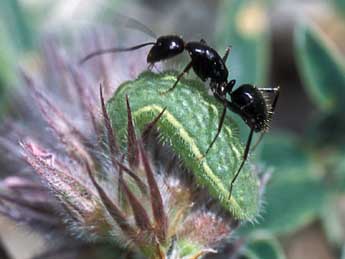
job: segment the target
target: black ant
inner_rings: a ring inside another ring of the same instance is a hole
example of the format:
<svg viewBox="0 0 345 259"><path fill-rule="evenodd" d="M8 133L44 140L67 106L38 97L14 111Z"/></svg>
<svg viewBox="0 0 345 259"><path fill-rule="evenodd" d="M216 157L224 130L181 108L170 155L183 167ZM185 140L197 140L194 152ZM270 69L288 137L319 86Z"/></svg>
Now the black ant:
<svg viewBox="0 0 345 259"><path fill-rule="evenodd" d="M279 87L275 88L257 88L250 84L246 84L239 86L236 90L232 90L236 81L231 79L228 83L228 70L225 64L231 49L227 48L223 57L220 57L216 50L207 45L205 40L185 42L180 36L174 35L165 35L157 38L156 42L149 42L127 48L115 48L100 50L91 53L82 59L81 64L95 56L111 52L122 52L135 50L149 45L153 45L147 56L147 62L151 68L157 62L171 58L180 54L186 50L190 56L191 60L178 76L174 85L162 94L172 91L175 88L182 77L192 68L199 78L203 81L210 80L210 87L213 94L219 101L223 103L223 109L216 134L206 151L205 156L207 154L215 142L221 131L224 121L227 108L239 115L249 127L250 131L240 166L233 178L230 185L230 198L232 191L233 185L237 178L247 159L249 152L254 132L262 132L261 136L255 147L261 139L263 135L269 128L269 124L275 109L279 94ZM275 95L272 105L269 103L264 93L274 93ZM231 102L226 97L227 93L231 97Z"/></svg>

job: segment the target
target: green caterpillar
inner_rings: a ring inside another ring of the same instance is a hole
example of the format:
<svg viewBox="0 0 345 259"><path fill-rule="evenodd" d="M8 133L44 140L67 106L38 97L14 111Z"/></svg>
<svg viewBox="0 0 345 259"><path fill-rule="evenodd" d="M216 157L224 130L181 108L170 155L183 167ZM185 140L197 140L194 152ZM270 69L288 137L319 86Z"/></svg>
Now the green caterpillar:
<svg viewBox="0 0 345 259"><path fill-rule="evenodd" d="M151 121L166 107L168 107L156 125L158 131L164 142L168 143L184 164L196 177L198 184L206 187L212 197L218 200L223 207L233 214L235 218L246 220L252 219L257 215L259 203L258 180L256 176L250 172L249 167L245 166L234 186L231 198L229 200L229 185L242 160L243 150L237 131L237 126L229 115L225 120L224 126L215 144L205 158L201 159L216 133L222 106L214 97L208 95L203 84L195 80L181 80L175 90L164 95L159 94L171 87L176 80L176 72L167 72L156 74L149 72L144 72L136 80L123 83L106 105L113 127L116 131L120 141L126 139L127 113L125 95L128 95L136 128L140 130Z"/></svg>

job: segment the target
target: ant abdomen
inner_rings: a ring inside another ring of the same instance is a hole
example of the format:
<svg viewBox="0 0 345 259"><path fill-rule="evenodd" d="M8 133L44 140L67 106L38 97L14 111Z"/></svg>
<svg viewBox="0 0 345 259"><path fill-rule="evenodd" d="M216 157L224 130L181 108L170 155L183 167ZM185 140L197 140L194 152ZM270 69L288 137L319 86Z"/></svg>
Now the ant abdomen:
<svg viewBox="0 0 345 259"><path fill-rule="evenodd" d="M231 93L231 100L234 106L239 109L239 115L243 118L247 125L251 128L256 132L264 131L268 126L269 114L267 108L267 104L265 99L260 90L254 86L250 84L243 84Z"/></svg>
<svg viewBox="0 0 345 259"><path fill-rule="evenodd" d="M155 44L150 50L147 57L147 63L154 63L171 58L183 52L185 47L185 44L183 40L180 36L174 35L168 35L166 36L162 36L158 38Z"/></svg>

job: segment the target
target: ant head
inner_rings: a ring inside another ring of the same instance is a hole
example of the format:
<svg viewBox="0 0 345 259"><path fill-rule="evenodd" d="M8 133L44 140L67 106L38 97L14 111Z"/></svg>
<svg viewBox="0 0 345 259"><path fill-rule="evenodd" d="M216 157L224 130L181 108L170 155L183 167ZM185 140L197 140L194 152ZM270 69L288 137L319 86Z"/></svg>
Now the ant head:
<svg viewBox="0 0 345 259"><path fill-rule="evenodd" d="M179 36L175 35L169 35L167 36L163 36L159 37L154 45L151 49L147 57L147 62L149 63L153 63L170 58L179 54L183 52L184 50L184 43L183 39Z"/></svg>
<svg viewBox="0 0 345 259"><path fill-rule="evenodd" d="M268 104L265 98L262 94L260 90L254 86L250 84L244 84L239 87L231 93L231 99L236 111L242 118L250 128L252 128L257 132L268 129L269 117L270 119L269 113Z"/></svg>

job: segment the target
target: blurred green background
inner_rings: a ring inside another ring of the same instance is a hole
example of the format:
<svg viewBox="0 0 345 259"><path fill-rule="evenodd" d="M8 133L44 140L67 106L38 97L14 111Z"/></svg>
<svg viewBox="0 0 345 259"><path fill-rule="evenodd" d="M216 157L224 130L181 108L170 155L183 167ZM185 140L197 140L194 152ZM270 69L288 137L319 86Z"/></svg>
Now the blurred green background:
<svg viewBox="0 0 345 259"><path fill-rule="evenodd" d="M77 28L78 21L87 19L92 23L113 25L112 14L116 12L135 18L148 26L159 35L173 33L182 34L186 40L205 38L207 42L222 53L229 44L232 48L228 64L231 79L235 78L238 83L250 83L263 87L281 86L281 95L270 132L251 157L260 170L268 171L272 174L267 186L261 214L254 224L249 223L240 228L237 234L239 238L247 243L242 252L242 258L274 259L279 258L318 258L322 259L345 258L345 104L345 0L323 1L310 0L298 1L205 0L167 1L140 0L136 1L106 0L93 1L89 0L0 0L0 117L5 118L9 106L8 95L17 85L16 74L20 66L29 64L38 51L42 37L48 33L56 34L63 37ZM29 258L30 249L21 254L10 245L17 258ZM243 143L249 131L239 118ZM8 246L11 242L6 239L9 229L1 234Z"/></svg>

